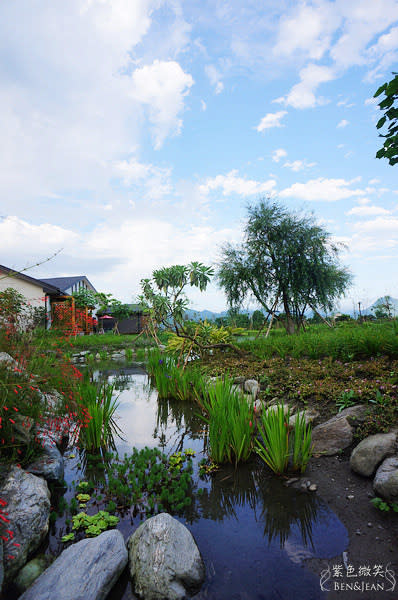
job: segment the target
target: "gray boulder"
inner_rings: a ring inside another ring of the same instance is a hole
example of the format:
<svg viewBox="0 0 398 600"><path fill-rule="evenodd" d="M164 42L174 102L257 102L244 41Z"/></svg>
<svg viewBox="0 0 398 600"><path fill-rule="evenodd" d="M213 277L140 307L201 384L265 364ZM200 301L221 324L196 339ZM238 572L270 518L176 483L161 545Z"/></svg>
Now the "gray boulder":
<svg viewBox="0 0 398 600"><path fill-rule="evenodd" d="M35 475L40 476L49 481L53 481L62 482L64 477L64 467L63 458L60 452L56 446L47 441L44 447L42 456L28 466L26 470Z"/></svg>
<svg viewBox="0 0 398 600"><path fill-rule="evenodd" d="M353 430L346 418L339 415L315 427L312 432L313 454L316 455L333 455L350 446L353 439Z"/></svg>
<svg viewBox="0 0 398 600"><path fill-rule="evenodd" d="M369 410L368 406L360 404L346 408L342 410L338 415L340 417L345 417L351 426L355 428L364 423L366 419L367 414Z"/></svg>
<svg viewBox="0 0 398 600"><path fill-rule="evenodd" d="M396 502L398 499L398 455L391 456L393 457L386 458L377 470L373 484L373 488L375 493L387 500Z"/></svg>
<svg viewBox="0 0 398 600"><path fill-rule="evenodd" d="M92 539L85 539L69 547L36 579L31 587L19 599L21 600L105 600L127 563L128 557L126 548L122 534L116 530L109 530Z"/></svg>
<svg viewBox="0 0 398 600"><path fill-rule="evenodd" d="M244 386L244 390L252 396L254 400L256 399L258 394L260 390L260 385L257 380L251 379L249 379L245 381Z"/></svg>
<svg viewBox="0 0 398 600"><path fill-rule="evenodd" d="M0 363L4 363L8 366L19 368L18 365L17 361L6 352L0 352Z"/></svg>
<svg viewBox="0 0 398 600"><path fill-rule="evenodd" d="M50 508L50 493L45 480L26 472L14 466L7 477L0 491L0 495L7 503L7 509L10 527L14 534L14 538L4 543L4 557L5 576L7 580L11 579L26 562L28 555L38 548L48 532ZM14 556L13 560L7 557ZM15 547L14 543L20 545Z"/></svg>
<svg viewBox="0 0 398 600"><path fill-rule="evenodd" d="M307 425L311 423L319 416L319 412L313 409L308 409L306 410L297 412L296 414L292 415L289 419L289 423L290 427L294 427L296 422L297 418L302 418L303 415L306 426Z"/></svg>
<svg viewBox="0 0 398 600"><path fill-rule="evenodd" d="M135 592L145 600L180 600L197 592L203 582L205 574L204 564L197 546L191 534L186 527L167 513L161 513L145 521L134 533L127 542L129 553L129 567L134 586Z"/></svg>
<svg viewBox="0 0 398 600"><path fill-rule="evenodd" d="M372 435L362 440L354 449L351 455L350 462L350 466L352 470L361 475L369 477L373 475L376 469L385 457L394 453L396 446L396 434L392 433L384 434L378 434Z"/></svg>
<svg viewBox="0 0 398 600"><path fill-rule="evenodd" d="M0 596L1 594L3 581L4 579L4 575L3 556L3 541L4 540L0 539Z"/></svg>

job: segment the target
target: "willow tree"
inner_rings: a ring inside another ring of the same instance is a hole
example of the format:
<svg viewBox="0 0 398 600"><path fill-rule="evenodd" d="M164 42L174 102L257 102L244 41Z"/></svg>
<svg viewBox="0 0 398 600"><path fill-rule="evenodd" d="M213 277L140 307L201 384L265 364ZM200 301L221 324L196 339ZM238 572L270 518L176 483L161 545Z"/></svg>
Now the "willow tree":
<svg viewBox="0 0 398 600"><path fill-rule="evenodd" d="M305 311L310 308L316 312L331 310L337 300L344 292L351 281L351 275L339 263L340 246L332 241L330 234L317 224L313 215L302 215L291 212L275 201L261 200L258 204L248 206L248 217L244 229L244 242L240 245L225 244L222 248L220 261L217 270L218 283L225 291L229 306L239 308L248 297L252 297L272 316L276 310L282 310L285 316L284 323L288 334L294 333L302 326Z"/></svg>

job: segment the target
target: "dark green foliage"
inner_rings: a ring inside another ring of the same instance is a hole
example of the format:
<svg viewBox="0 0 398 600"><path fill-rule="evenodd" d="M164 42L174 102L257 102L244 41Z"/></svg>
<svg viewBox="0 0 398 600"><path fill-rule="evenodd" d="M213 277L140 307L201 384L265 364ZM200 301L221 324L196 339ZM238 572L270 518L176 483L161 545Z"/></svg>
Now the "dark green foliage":
<svg viewBox="0 0 398 600"><path fill-rule="evenodd" d="M285 313L284 324L288 333L292 333L302 325L305 311L309 308L317 310L331 310L335 302L344 292L350 283L351 275L338 265L339 246L332 242L330 234L317 224L314 216L301 216L291 212L275 202L261 200L257 205L248 206L248 217L244 231L244 241L241 246L225 245L222 249L222 259L219 265L217 274L220 285L225 291L229 303L232 308L239 308L247 297L253 296L269 315L277 309Z"/></svg>
<svg viewBox="0 0 398 600"><path fill-rule="evenodd" d="M118 508L131 508L132 512L150 515L166 510L170 512L179 512L183 507L188 506L191 502L189 495L192 483L192 451L188 450L181 453L175 453L168 458L156 448L152 449L146 447L141 450L133 449L133 453L129 456L125 454L122 459L115 454L110 464L105 465L105 482L100 486L104 497L108 500L107 510L112 513Z"/></svg>
<svg viewBox="0 0 398 600"><path fill-rule="evenodd" d="M374 95L375 98L383 94L385 96L378 106L384 112L384 116L380 118L376 125L377 129L382 129L387 124L388 126L385 134L378 134L385 139L383 146L376 154L376 158L386 158L390 165L395 165L398 161L398 108L397 104L398 96L398 73L392 73L395 75L391 81L387 82L380 86Z"/></svg>

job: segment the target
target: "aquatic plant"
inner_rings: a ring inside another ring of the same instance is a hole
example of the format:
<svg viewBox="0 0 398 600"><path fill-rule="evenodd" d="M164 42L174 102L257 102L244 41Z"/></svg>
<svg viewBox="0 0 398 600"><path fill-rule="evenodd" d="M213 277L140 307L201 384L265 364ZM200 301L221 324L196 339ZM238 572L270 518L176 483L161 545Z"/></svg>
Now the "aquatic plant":
<svg viewBox="0 0 398 600"><path fill-rule="evenodd" d="M304 472L312 452L311 439L311 424L306 425L304 413L296 416L293 428L289 427L290 411L289 407L286 411L283 404L279 404L265 411L264 411L261 417L261 422L258 428L260 439L256 439L256 452L269 467L277 474L281 474L288 470L290 458L290 466L293 471L297 471Z"/></svg>
<svg viewBox="0 0 398 600"><path fill-rule="evenodd" d="M197 398L207 415L202 417L209 424L209 454L212 460L217 463L223 463L227 462L236 463L248 460L253 448L253 423L254 419L253 404L246 399L241 392L234 387L232 380L227 377L210 385L202 382L201 397Z"/></svg>
<svg viewBox="0 0 398 600"><path fill-rule="evenodd" d="M114 419L115 412L118 407L117 398L113 398L114 392L114 385L104 383L99 385L85 381L80 387L80 391L82 402L85 406L91 418L85 427L81 428L80 433L80 442L85 449L91 452L103 448L114 447L114 443L113 439L116 434L120 437L120 430Z"/></svg>

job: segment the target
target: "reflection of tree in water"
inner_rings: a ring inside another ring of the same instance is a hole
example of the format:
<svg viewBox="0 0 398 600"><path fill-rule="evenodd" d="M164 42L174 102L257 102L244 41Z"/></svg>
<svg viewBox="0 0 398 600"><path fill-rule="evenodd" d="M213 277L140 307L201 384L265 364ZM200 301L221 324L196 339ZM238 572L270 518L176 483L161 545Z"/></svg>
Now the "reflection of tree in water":
<svg viewBox="0 0 398 600"><path fill-rule="evenodd" d="M260 518L264 523L264 535L268 537L269 545L274 540L279 539L280 548L282 548L292 532L292 528L296 526L301 534L302 540L304 545L313 547L312 528L317 519L317 515L320 505L319 499L313 494L301 492L289 487L284 486L282 482L273 477L267 480L266 486L261 486L262 501L263 505Z"/></svg>
<svg viewBox="0 0 398 600"><path fill-rule="evenodd" d="M206 440L205 422L199 417L200 409L197 404L185 401L158 399L157 415L153 438L159 440L159 446L164 450L167 444L170 449L170 453L183 450L185 438L192 439L199 439L204 436L204 440ZM168 430L172 427L171 434Z"/></svg>

